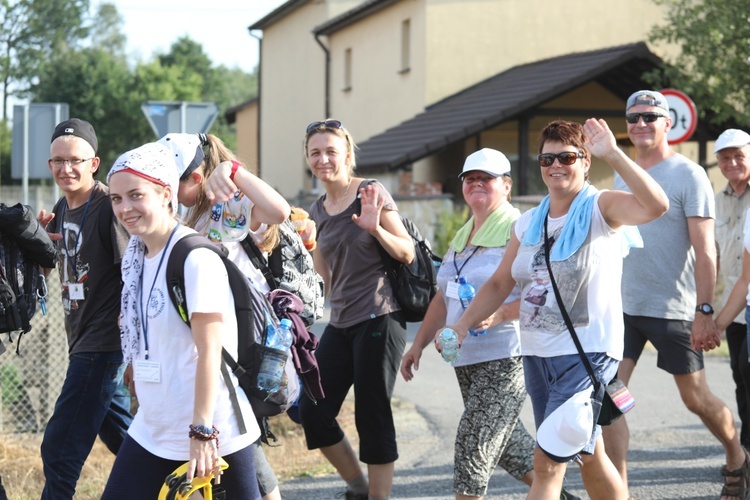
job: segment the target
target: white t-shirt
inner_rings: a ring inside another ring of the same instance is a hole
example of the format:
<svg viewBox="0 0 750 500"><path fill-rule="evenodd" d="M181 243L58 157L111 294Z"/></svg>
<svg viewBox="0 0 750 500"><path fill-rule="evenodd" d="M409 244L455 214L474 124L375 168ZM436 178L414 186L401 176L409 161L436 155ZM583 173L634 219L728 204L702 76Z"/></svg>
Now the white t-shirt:
<svg viewBox="0 0 750 500"><path fill-rule="evenodd" d="M140 309L148 312L145 334L141 336L140 353L135 361L144 359L146 339L148 341L149 361L159 362L160 382L137 381L136 388L140 407L128 431L135 441L151 453L162 458L181 461L189 459L189 425L193 423L194 396L197 362L197 350L189 327L183 322L169 298L166 281L167 253L159 266L164 251L170 252L176 241L194 231L184 226L179 226L168 248L144 261ZM185 264L185 287L187 306L191 314L220 312L223 317L222 345L236 358L237 352L237 324L234 309L234 301L229 285L226 270L219 256L207 249L197 249L189 254ZM236 417L221 372L216 371L218 389L213 424L220 432L221 454L228 455L249 446L261 435L250 404L235 377L231 374L248 432L240 435Z"/></svg>
<svg viewBox="0 0 750 500"><path fill-rule="evenodd" d="M446 305L446 324L455 324L463 313L463 308L455 293L448 294L448 283L457 282L459 276L464 278L478 291L496 270L505 252L505 247L497 247L489 248L469 245L457 256L452 247L448 250L438 273L437 281ZM470 335L465 338L461 346L461 354L458 360L452 362L453 366L464 366L521 355L518 321L507 321L494 326L481 335L474 336ZM518 288L515 288L505 303L519 299Z"/></svg>
<svg viewBox="0 0 750 500"><path fill-rule="evenodd" d="M579 249L568 260L551 263L555 279L568 312L584 351L589 353L604 352L614 359L622 360L624 330L621 294L622 261L624 247L621 232L613 229L606 223L599 209L599 192L593 205L589 235ZM512 275L521 288L520 322L522 354L543 357L550 357L578 353L574 343L562 317L553 291L544 257L542 236L539 243L533 246L521 245L512 267ZM521 242L532 218L533 209L523 214L515 224L515 234ZM548 231L551 239L558 240L567 216L548 219Z"/></svg>

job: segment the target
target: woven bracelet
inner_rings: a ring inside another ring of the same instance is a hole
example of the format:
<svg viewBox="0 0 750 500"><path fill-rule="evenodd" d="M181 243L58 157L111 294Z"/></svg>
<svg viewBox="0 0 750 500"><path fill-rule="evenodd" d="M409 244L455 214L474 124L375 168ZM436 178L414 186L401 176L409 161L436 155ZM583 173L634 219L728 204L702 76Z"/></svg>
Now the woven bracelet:
<svg viewBox="0 0 750 500"><path fill-rule="evenodd" d="M203 441L208 441L216 439L218 442L218 436L219 432L213 425L210 430L207 426L201 425L196 426L190 425L189 438L198 440Z"/></svg>

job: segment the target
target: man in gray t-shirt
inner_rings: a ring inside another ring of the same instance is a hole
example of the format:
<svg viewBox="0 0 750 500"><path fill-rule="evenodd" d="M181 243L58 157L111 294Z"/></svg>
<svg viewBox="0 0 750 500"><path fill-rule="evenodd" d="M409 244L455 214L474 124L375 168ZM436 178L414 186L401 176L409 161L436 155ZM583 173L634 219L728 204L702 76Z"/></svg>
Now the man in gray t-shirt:
<svg viewBox="0 0 750 500"><path fill-rule="evenodd" d="M686 407L699 417L725 448L727 470L750 474L750 467L744 467L747 458L740 444L732 413L710 390L706 382L702 352L718 347L721 338L713 319L712 301L716 279L716 254L714 240L715 209L713 192L709 179L702 168L676 152L669 146L667 136L672 124L668 103L661 93L653 91L637 91L627 100L626 113L628 134L636 150L636 162L658 182L668 195L670 204L668 212L660 218L638 227L644 242L643 249L633 249L623 263L622 293L625 328L625 347L618 375L627 385L646 342L651 342L658 352L658 367L672 374ZM622 418L604 430L605 448L627 486L627 470L626 463L629 435L626 419ZM725 474L726 486L750 479ZM616 178L614 189L628 189L622 179ZM722 495L730 494L730 489L724 489Z"/></svg>

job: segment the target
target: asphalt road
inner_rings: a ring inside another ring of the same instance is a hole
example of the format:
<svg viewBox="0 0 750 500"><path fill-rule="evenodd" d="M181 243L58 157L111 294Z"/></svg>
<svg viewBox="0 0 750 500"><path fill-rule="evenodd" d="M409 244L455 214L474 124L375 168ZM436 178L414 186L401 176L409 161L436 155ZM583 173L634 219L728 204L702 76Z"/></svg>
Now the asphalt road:
<svg viewBox="0 0 750 500"><path fill-rule="evenodd" d="M628 416L631 435L629 458L630 491L638 500L655 499L717 499L721 488L720 469L724 462L723 448L695 416L684 408L671 376L656 368L656 352L646 351L640 361L629 386L636 400L636 407ZM395 388L394 403L400 457L397 462L392 494L393 499L452 499L453 440L462 409L462 403L453 371L448 364L444 363L437 352L428 347L424 353L419 371L411 382L406 383L400 376ZM331 499L344 489L344 483L336 476L313 478L298 478L281 484L282 497L287 500ZM728 357L706 356L706 375L712 391L728 405L736 417L736 407ZM486 499L524 499L528 488L498 468L490 481ZM577 466L569 466L565 487L583 498L587 498ZM522 414L523 422L533 434L533 419L528 402ZM419 325L410 325L408 349ZM319 334L323 328L323 323L315 325L314 331Z"/></svg>

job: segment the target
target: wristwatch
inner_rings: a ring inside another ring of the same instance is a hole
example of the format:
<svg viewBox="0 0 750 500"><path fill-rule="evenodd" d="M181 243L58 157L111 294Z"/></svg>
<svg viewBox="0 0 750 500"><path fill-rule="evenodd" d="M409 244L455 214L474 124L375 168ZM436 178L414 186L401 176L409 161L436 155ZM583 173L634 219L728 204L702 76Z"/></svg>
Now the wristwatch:
<svg viewBox="0 0 750 500"><path fill-rule="evenodd" d="M709 303L702 303L696 307L695 311L709 316L714 314L714 310L711 304Z"/></svg>

